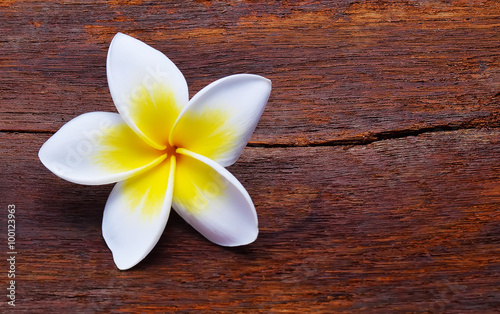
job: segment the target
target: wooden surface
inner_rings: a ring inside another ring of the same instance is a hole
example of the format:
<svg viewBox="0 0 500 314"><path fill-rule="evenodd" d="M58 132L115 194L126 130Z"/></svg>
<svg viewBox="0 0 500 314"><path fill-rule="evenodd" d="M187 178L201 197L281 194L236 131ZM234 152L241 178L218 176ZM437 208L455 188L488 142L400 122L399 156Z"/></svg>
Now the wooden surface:
<svg viewBox="0 0 500 314"><path fill-rule="evenodd" d="M367 1L225 2L213 1L11 1L0 2L0 137L2 214L0 220L4 251L0 289L8 289L7 206L16 205L16 307L12 308L3 296L0 309L34 312L111 312L158 311L335 313L340 312L454 312L490 313L500 307L500 2L473 0ZM229 168L251 194L259 215L260 235L255 243L245 247L230 249L212 245L174 213L158 245L141 264L129 271L118 271L101 236L102 211L112 186L82 186L63 181L44 168L37 158L38 148L63 124L79 114L91 111L115 111L106 82L105 63L108 44L117 31L133 35L167 54L178 65L188 81L191 95L213 80L235 73L248 72L266 76L274 82L271 98L255 133L239 161Z"/></svg>

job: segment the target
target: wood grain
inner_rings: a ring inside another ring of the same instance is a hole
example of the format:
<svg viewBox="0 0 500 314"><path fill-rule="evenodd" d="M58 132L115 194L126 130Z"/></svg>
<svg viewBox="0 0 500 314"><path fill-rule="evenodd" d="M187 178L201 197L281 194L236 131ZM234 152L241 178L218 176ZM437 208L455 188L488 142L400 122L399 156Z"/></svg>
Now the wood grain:
<svg viewBox="0 0 500 314"><path fill-rule="evenodd" d="M500 155L499 131L461 130L452 132L440 132L352 147L280 148L247 148L240 161L230 169L243 183L253 198L259 214L261 234L255 243L244 248L228 249L210 244L174 214L162 239L145 261L130 271L120 272L115 267L101 235L100 225L104 204L111 187L87 187L74 185L53 176L37 161L36 150L47 136L27 134L2 134L2 150L12 153L2 157L11 165L3 176L9 187L2 186L2 194L16 202L19 240L19 308L30 309L57 308L64 311L81 310L182 310L193 309L242 311L246 310L281 311L385 311L389 309L401 311L488 310L499 306L500 237L499 186L500 169L495 156Z"/></svg>
<svg viewBox="0 0 500 314"><path fill-rule="evenodd" d="M15 310L8 306L6 296L0 304L0 311L39 312L208 312L377 313L400 312L493 312L500 307L500 84L500 5L498 1L296 1L292 2L218 1L11 1L0 3L0 156L1 164L0 189L4 211L0 217L1 233L6 235L7 204L16 204L17 249ZM115 111L107 88L105 62L110 40L119 31L135 36L167 54L179 67L188 81L191 96L214 79L245 71L266 76L274 82L272 96L255 133L239 161L229 169L249 191L259 214L260 235L256 242L245 247L230 249L212 245L174 213L158 245L144 261L129 271L117 271L101 234L102 210L113 185L95 187L76 185L59 179L43 167L37 157L39 147L64 123L86 111ZM7 289L8 279L4 276L0 288ZM9 265L4 258L0 265L6 271Z"/></svg>
<svg viewBox="0 0 500 314"><path fill-rule="evenodd" d="M193 94L211 81L230 74L248 72L264 75L273 81L275 91L253 140L259 143L303 144L341 139L359 139L372 133L401 129L417 129L430 126L455 124L491 118L498 122L499 102L500 59L498 53L500 4L496 1L453 1L447 4L439 1L395 2L328 2L313 5L306 2L287 4L201 2L197 4L164 2L76 2L72 3L16 1L0 11L4 35L0 46L3 53L0 58L2 94L0 129L57 130L61 123L85 111L115 110L108 94L105 73L105 59L110 40L118 30L136 36L167 54L185 74Z"/></svg>

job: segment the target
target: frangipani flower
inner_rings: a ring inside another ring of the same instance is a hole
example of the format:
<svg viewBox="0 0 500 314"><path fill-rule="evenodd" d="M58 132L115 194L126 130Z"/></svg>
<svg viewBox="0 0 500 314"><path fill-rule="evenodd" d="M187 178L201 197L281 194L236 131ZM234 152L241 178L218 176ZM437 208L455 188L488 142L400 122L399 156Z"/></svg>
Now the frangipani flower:
<svg viewBox="0 0 500 314"><path fill-rule="evenodd" d="M119 269L128 269L140 262L153 248L162 234L167 222L171 207L192 226L209 240L223 246L237 246L251 243L256 239L258 232L257 215L250 196L237 179L224 168L234 163L240 156L259 120L271 92L271 82L261 76L246 74L228 76L210 84L189 100L187 84L180 70L161 52L132 37L118 33L111 42L107 59L107 74L110 93L119 113L93 112L80 115L61 127L40 149L39 158L48 169L61 178L79 184L95 185L116 183L105 205L102 227L104 239L112 252L115 263Z"/></svg>

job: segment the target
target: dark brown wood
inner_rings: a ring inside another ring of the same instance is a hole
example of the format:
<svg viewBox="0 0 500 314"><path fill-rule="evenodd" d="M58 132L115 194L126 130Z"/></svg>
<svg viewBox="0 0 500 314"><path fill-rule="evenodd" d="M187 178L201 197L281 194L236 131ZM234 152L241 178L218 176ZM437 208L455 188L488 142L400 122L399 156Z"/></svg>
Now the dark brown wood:
<svg viewBox="0 0 500 314"><path fill-rule="evenodd" d="M455 1L448 3L433 1L399 2L354 2L342 1L311 5L305 3L268 5L242 2L234 5L219 3L117 2L74 2L70 5L56 2L15 1L1 10L2 30L1 55L2 114L0 129L57 130L61 123L89 110L114 110L106 88L105 59L110 40L118 30L133 35L166 53L185 74L193 94L211 81L230 74L248 72L265 75L273 81L274 93L254 138L259 143L303 144L311 142L361 138L372 133L462 123L472 120L486 121L493 116L498 122L500 66L498 53L500 4L496 1Z"/></svg>
<svg viewBox="0 0 500 314"><path fill-rule="evenodd" d="M0 266L5 274L9 267L7 241L7 204L16 204L16 310L27 312L165 311L240 312L380 312L493 312L500 307L500 45L500 4L496 1L420 1L253 2L95 1L4 1L0 6L0 143L2 212L0 220L5 256ZM191 95L215 79L235 73L248 72L264 75L273 81L273 93L254 136L238 162L229 169L250 192L259 215L260 235L256 242L245 247L230 249L212 245L174 213L159 244L145 260L129 271L118 271L101 236L102 210L113 185L92 187L73 184L53 176L37 159L38 148L63 124L81 113L92 111L115 111L107 87L105 71L106 52L112 37L119 31L132 35L165 52L181 69L189 83ZM5 295L0 304L0 311L12 310ZM5 275L0 288L7 289L10 281Z"/></svg>

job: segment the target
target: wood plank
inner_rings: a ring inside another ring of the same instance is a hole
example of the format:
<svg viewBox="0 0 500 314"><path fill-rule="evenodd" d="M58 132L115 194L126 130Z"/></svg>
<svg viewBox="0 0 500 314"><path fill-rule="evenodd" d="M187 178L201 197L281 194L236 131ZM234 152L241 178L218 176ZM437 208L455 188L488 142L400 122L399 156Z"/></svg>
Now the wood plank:
<svg viewBox="0 0 500 314"><path fill-rule="evenodd" d="M269 104L251 142L258 144L302 145L334 141L359 141L380 133L433 127L499 125L500 113L498 84L500 80L499 27L500 3L496 1L397 1L391 2L369 1L338 1L257 3L244 1L233 3L202 1L194 3L166 1L33 1L5 1L0 7L0 27L2 34L0 41L0 130L56 131L62 124L79 114L91 111L114 111L107 87L105 72L106 51L114 34L120 31L136 36L164 52L176 63L186 76L192 94L217 78L240 72L251 72L269 77L273 81L274 89Z"/></svg>
<svg viewBox="0 0 500 314"><path fill-rule="evenodd" d="M500 162L500 89L499 29L500 3L495 0L339 1L254 2L180 1L57 1L13 0L0 2L0 159L1 163L0 192L4 199L0 225L7 226L7 204L16 204L16 309L22 312L168 311L267 312L493 312L500 307ZM248 190L259 212L260 234L256 242L246 247L230 249L212 245L173 213L160 243L144 261L130 271L118 272L101 235L102 210L113 185L94 187L75 185L55 177L42 166L36 155L41 144L65 122L86 111L114 111L107 87L105 71L106 52L112 37L118 30L133 35L166 53L182 69L190 86L191 95L215 79L238 72L251 72L271 78L274 87L271 99L250 144L237 164L229 168ZM5 272L10 264L4 257L0 265ZM5 297L0 311L8 308Z"/></svg>
<svg viewBox="0 0 500 314"><path fill-rule="evenodd" d="M180 311L191 310L233 312L257 311L328 312L436 312L451 311L491 312L500 307L500 214L498 210L500 203L499 128L427 133L416 136L375 142L368 145L278 148L248 147L238 162L229 169L245 186L254 200L259 215L260 235L256 242L246 247L230 249L213 245L199 235L176 215L171 217L163 237L150 255L133 270L121 272L117 270L101 235L101 216L111 186L80 186L62 180L47 171L38 160L36 152L50 134L0 133L0 157L3 165L0 183L4 212L0 217L0 225L6 226L6 204L16 204L17 264L17 309L32 312L53 311L58 312L127 311ZM9 266L4 258L0 265L5 270Z"/></svg>

